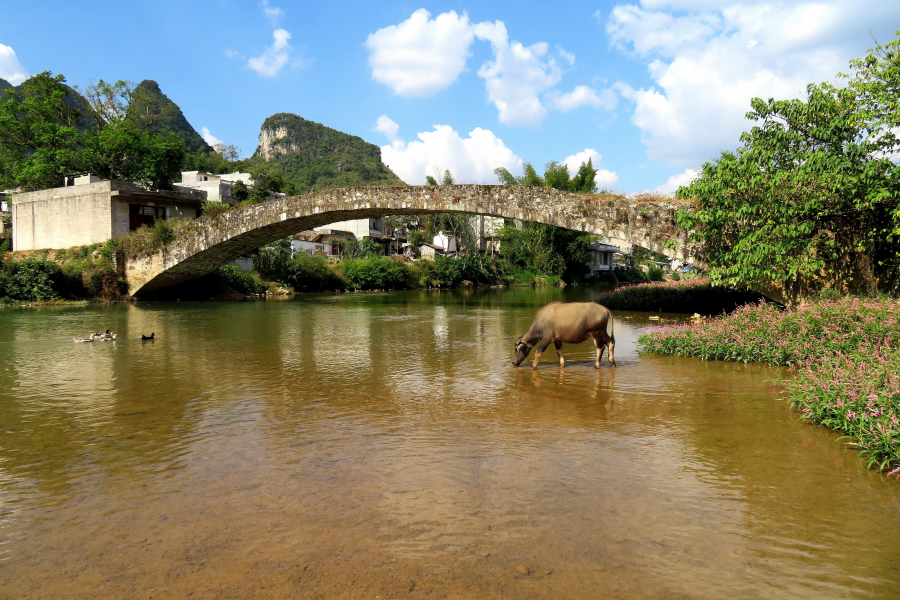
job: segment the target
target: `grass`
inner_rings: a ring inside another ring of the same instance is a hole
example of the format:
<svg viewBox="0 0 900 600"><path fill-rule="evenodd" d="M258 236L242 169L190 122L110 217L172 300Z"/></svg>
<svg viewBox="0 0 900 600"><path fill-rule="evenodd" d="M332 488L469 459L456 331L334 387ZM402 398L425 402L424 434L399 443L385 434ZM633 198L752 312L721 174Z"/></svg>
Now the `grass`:
<svg viewBox="0 0 900 600"><path fill-rule="evenodd" d="M785 383L792 406L803 413L804 418L842 432L867 460L869 467L887 471L892 475L900 474L900 427L898 420L900 409L900 302L886 298L847 298L838 300L824 300L785 311L765 302L743 306L731 314L694 324L661 327L639 337L638 346L643 352L737 362L756 362L791 367L797 375Z"/></svg>

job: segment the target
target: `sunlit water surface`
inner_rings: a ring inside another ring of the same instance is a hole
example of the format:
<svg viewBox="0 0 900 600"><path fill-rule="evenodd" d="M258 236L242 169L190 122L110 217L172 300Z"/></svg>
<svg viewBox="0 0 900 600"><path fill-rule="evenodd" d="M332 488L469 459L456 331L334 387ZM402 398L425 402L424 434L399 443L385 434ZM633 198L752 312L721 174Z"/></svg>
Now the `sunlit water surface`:
<svg viewBox="0 0 900 600"><path fill-rule="evenodd" d="M343 294L254 303L148 303L104 307L0 310L0 598L900 598L900 484L870 471L828 431L800 422L786 404L776 380L790 374L782 369L637 355L634 340L650 323L646 314L620 315L615 324L618 367L593 370L591 344L565 348L569 366L560 370L552 347L537 372L510 366L513 341L526 330L537 308L554 299L586 299L592 292L572 288L539 292ZM74 344L72 338L108 328L121 334L116 343ZM153 331L158 340L139 341Z"/></svg>

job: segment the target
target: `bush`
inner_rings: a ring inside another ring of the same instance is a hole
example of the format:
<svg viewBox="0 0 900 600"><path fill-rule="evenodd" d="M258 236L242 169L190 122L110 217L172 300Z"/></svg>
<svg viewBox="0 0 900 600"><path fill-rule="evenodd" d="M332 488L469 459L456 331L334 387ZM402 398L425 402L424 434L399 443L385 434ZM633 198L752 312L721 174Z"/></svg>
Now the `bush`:
<svg viewBox="0 0 900 600"><path fill-rule="evenodd" d="M367 259L351 259L343 261L342 266L343 275L348 281L351 287L358 289L392 289L406 287L407 275L401 263L385 257L371 257Z"/></svg>
<svg viewBox="0 0 900 600"><path fill-rule="evenodd" d="M165 220L157 220L150 228L153 244L159 246L165 246L172 241L173 241L175 236L172 224Z"/></svg>
<svg viewBox="0 0 900 600"><path fill-rule="evenodd" d="M62 286L63 275L59 266L50 261L31 257L24 260L8 262L5 267L4 290L0 290L0 296L7 296L15 300L32 301L43 301L59 299L60 295L58 291Z"/></svg>
<svg viewBox="0 0 900 600"><path fill-rule="evenodd" d="M625 286L603 294L596 301L612 310L639 311L653 311L686 313L715 314L733 311L738 307L751 302L757 302L762 299L761 295L755 292L718 287L712 287L707 279L675 282L658 282Z"/></svg>
<svg viewBox="0 0 900 600"><path fill-rule="evenodd" d="M297 292L309 292L342 289L348 287L348 283L342 276L336 267L329 263L325 257L304 252L300 252L296 257L289 261L283 270L281 281Z"/></svg>
<svg viewBox="0 0 900 600"><path fill-rule="evenodd" d="M660 282L664 280L664 272L661 268L657 267L653 267L649 269L648 276L651 282Z"/></svg>
<svg viewBox="0 0 900 600"><path fill-rule="evenodd" d="M259 294L266 292L267 286L260 280L249 273L243 272L240 267L234 264L229 264L218 268L214 273L231 288L235 291L245 294Z"/></svg>
<svg viewBox="0 0 900 600"><path fill-rule="evenodd" d="M201 209L201 216L206 217L212 217L229 212L233 207L226 203L222 202L205 202Z"/></svg>

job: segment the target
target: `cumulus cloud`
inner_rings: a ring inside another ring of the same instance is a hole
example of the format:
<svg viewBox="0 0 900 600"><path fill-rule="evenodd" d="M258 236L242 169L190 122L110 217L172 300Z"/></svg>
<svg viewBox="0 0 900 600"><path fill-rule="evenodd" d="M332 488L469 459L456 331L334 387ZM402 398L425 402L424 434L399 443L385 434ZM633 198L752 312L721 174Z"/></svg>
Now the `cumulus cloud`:
<svg viewBox="0 0 900 600"><path fill-rule="evenodd" d="M292 37L290 33L284 29L276 29L273 33L274 40L272 45L268 47L260 56L251 58L248 61L247 66L257 72L260 76L270 78L275 77L288 62L291 48L288 42Z"/></svg>
<svg viewBox="0 0 900 600"><path fill-rule="evenodd" d="M552 56L545 58L549 46L542 41L527 47L516 41L510 42L505 25L501 21L480 23L475 26L475 34L478 39L490 41L494 54L494 60L486 63L479 69L478 75L485 80L489 100L496 105L501 123L534 127L540 124L547 112L538 96L556 85L562 79L562 71Z"/></svg>
<svg viewBox="0 0 900 600"><path fill-rule="evenodd" d="M565 112L567 112L582 106L589 106L596 109L603 108L608 110L612 110L616 107L618 100L618 96L611 90L605 90L598 95L597 91L587 86L582 85L575 87L573 91L565 94L557 91L548 93L545 98L548 105L552 108Z"/></svg>
<svg viewBox="0 0 900 600"><path fill-rule="evenodd" d="M376 124L376 129L385 134L392 144L381 147L382 159L401 179L412 184L424 184L426 175L433 175L434 167L450 170L458 182L497 182L493 170L498 167L504 167L511 171L519 171L522 167L522 160L488 129L476 128L464 138L450 126L434 125L434 131L417 133L418 140L407 143L397 136L397 124L386 116L381 116Z"/></svg>
<svg viewBox="0 0 900 600"><path fill-rule="evenodd" d="M679 173L669 177L666 183L656 187L654 191L663 194L674 194L679 187L687 185L699 177L700 173L700 169L686 169L683 173Z"/></svg>
<svg viewBox="0 0 900 600"><path fill-rule="evenodd" d="M377 120L374 129L383 134L393 145L396 141L402 143L402 139L397 136L399 125L394 121L385 115L381 115Z"/></svg>
<svg viewBox="0 0 900 600"><path fill-rule="evenodd" d="M370 52L369 62L372 69L372 76L375 80L388 86L397 94L413 97L429 96L453 83L465 68L474 36L473 28L466 13L459 15L454 11L441 14L430 20L431 13L423 8L416 11L406 21L381 29L369 35L365 44Z"/></svg>
<svg viewBox="0 0 900 600"><path fill-rule="evenodd" d="M377 30L366 40L373 79L390 87L395 93L410 97L430 96L452 84L466 68L472 45L476 39L489 42L493 52L492 60L485 62L478 71L479 77L484 78L488 99L496 106L501 123L534 127L541 123L548 112L540 97L559 83L562 77L561 64L571 67L575 65L575 55L556 45L555 57L548 54L548 43L540 42L527 46L510 38L503 21L471 23L466 13L459 15L453 10L433 18L425 8L415 11L406 21ZM585 86L580 86L568 94L554 93L546 100L553 106L567 111L579 105L600 108L614 107L616 98L609 92L598 94Z"/></svg>
<svg viewBox="0 0 900 600"><path fill-rule="evenodd" d="M641 5L616 5L605 24L611 44L647 61L648 72L655 83L654 87L635 89L621 81L615 88L635 105L632 122L639 127L650 158L674 165L694 166L717 155L721 149L736 147L740 133L751 125L744 119L751 97L801 98L808 83L832 80L837 72L846 69L849 58L862 55L872 43L868 35L871 24L900 21L900 5L872 0L836 0L828 4L784 0L761 4L739 1L724 5L705 0L645 0Z"/></svg>
<svg viewBox="0 0 900 600"><path fill-rule="evenodd" d="M0 44L0 78L4 79L13 85L18 85L28 78L29 75L18 59L13 49L9 46Z"/></svg>
<svg viewBox="0 0 900 600"><path fill-rule="evenodd" d="M567 157L563 162L567 167L571 175L576 174L582 163L586 163L590 160L593 168L597 169L595 176L595 182L599 189L609 189L615 186L619 179L618 175L615 172L599 168L601 163L602 157L595 149L587 148L583 151Z"/></svg>
<svg viewBox="0 0 900 600"><path fill-rule="evenodd" d="M201 131L203 139L211 146L215 147L216 145L224 143L221 140L212 135L210 131L207 127L203 127Z"/></svg>

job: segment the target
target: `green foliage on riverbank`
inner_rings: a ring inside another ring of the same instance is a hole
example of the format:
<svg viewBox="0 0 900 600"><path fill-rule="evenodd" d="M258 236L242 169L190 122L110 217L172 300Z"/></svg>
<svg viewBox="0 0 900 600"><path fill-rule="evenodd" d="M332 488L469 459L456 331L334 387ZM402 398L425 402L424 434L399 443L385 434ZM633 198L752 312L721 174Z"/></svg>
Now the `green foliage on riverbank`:
<svg viewBox="0 0 900 600"><path fill-rule="evenodd" d="M123 299L127 287L124 278L117 275L112 262L113 244L95 244L87 246L52 252L33 253L26 256L13 256L3 261L5 248L0 244L0 303L27 302L41 302L95 298L108 301Z"/></svg>
<svg viewBox="0 0 900 600"><path fill-rule="evenodd" d="M759 362L779 366L790 365L798 374L786 383L791 404L803 412L805 418L845 433L872 467L900 474L900 350L900 302L886 298L826 300L787 310L763 303L745 306L726 317L718 317L698 324L661 327L639 337L638 346L643 352L738 362Z"/></svg>
<svg viewBox="0 0 900 600"><path fill-rule="evenodd" d="M750 302L758 302L763 297L755 292L712 286L707 278L693 280L650 283L624 286L601 295L597 302L612 310L633 311L650 311L684 313L699 313L705 315L711 315L734 311L737 308Z"/></svg>

